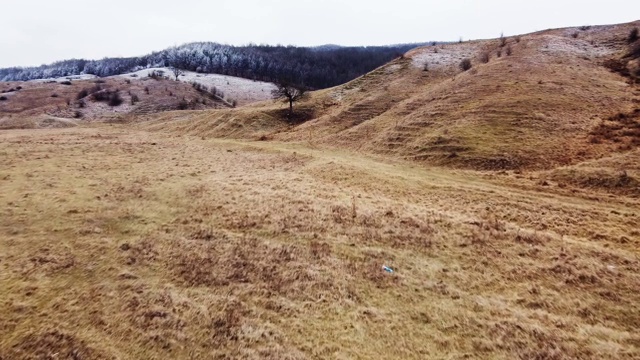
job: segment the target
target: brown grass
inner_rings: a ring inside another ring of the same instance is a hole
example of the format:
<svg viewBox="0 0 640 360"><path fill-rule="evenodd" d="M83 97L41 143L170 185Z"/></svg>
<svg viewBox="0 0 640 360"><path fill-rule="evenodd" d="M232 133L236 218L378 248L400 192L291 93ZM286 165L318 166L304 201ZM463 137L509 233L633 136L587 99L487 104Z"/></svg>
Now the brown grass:
<svg viewBox="0 0 640 360"><path fill-rule="evenodd" d="M464 58L477 59L478 55L495 53L500 49L500 40L473 41L439 46L437 54L432 47L419 48L380 68L345 85L316 92L298 106L313 108L313 118L298 126L289 126L275 115L284 105L268 102L244 108L242 117L231 111L213 112L188 117L158 116L149 129L216 137L255 138L265 135L276 140L301 142L420 162L425 164L481 170L537 170L577 164L613 152L629 150L628 144L636 134L634 129L627 129L623 143L593 140L602 122L614 114L632 112L640 101L640 89L629 78L613 71L604 64L615 59L627 68L627 61L622 59L629 49L625 39L636 23L610 26L592 26L575 40L571 35L577 28L551 30L519 37L506 43L514 52L508 56L494 57L487 64L479 60L469 71L461 72L458 66ZM429 71L424 71L424 63L429 63Z"/></svg>
<svg viewBox="0 0 640 360"><path fill-rule="evenodd" d="M212 140L144 132L123 125L35 131L7 131L0 134L0 318L0 359L46 359L237 358L241 359L378 358L632 359L638 357L640 315L638 311L640 275L638 219L640 208L637 198L574 192L569 188L537 185L537 179L439 168L420 169L409 163L373 158L323 147L260 141ZM383 271L383 265L395 269L394 274Z"/></svg>
<svg viewBox="0 0 640 360"><path fill-rule="evenodd" d="M8 100L0 102L0 129L39 128L65 127L74 125L79 122L102 121L126 121L133 120L142 115L177 109L183 107L193 110L199 110L227 107L220 102L199 93L188 84L167 80L160 80L114 77L101 80L97 85L95 80L73 80L69 86L58 82L26 82L0 83L0 89L22 86L22 90L7 94ZM109 94L116 92L123 98L123 103L117 106L108 106ZM98 95L104 95L103 99ZM96 98L103 100L98 102Z"/></svg>

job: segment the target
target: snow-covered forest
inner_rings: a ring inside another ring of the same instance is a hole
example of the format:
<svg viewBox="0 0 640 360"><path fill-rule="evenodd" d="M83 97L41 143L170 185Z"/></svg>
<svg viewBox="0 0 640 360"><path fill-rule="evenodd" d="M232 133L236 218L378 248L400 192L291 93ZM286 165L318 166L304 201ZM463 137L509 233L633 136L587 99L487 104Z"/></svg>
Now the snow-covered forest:
<svg viewBox="0 0 640 360"><path fill-rule="evenodd" d="M23 81L36 79L53 78L85 74L90 74L102 77L122 74L152 67L175 67L196 72L220 74L272 82L283 79L315 89L330 87L349 81L378 67L407 51L422 44L408 44L389 46L365 47L350 47L328 46L307 48L303 47L254 45L242 46L231 46L208 42L201 42L182 45L140 57L120 58L107 58L100 60L66 60L47 65L25 68L17 67L0 69L0 81Z"/></svg>

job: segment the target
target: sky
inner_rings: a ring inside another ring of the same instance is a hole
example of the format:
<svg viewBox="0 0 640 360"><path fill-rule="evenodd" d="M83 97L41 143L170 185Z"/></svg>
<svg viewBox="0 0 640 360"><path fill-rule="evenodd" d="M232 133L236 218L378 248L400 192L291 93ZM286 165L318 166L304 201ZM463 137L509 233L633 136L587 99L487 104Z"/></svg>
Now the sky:
<svg viewBox="0 0 640 360"><path fill-rule="evenodd" d="M385 0L134 0L111 0L101 1L79 0L0 0L0 67L37 65L70 58L99 59L105 57L142 55L187 42L208 41L237 45L253 43L310 46L327 44L350 45L376 45L465 39L496 38L502 33L508 36L559 27L621 23L640 19L640 1L628 0L526 0Z"/></svg>

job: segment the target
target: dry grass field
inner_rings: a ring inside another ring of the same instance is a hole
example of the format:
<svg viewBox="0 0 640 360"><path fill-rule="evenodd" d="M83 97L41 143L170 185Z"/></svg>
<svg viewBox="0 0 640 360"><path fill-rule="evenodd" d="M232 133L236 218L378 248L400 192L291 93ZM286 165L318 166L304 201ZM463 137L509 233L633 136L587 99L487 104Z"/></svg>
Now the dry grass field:
<svg viewBox="0 0 640 360"><path fill-rule="evenodd" d="M540 182L541 173L498 173L417 166L413 163L361 155L341 150L291 143L209 139L134 130L128 125L100 125L68 129L12 130L0 133L0 359L426 359L494 358L499 359L632 359L640 357L640 258L640 202L638 198Z"/></svg>
<svg viewBox="0 0 640 360"><path fill-rule="evenodd" d="M315 92L295 106L297 118L286 121L286 104L267 101L233 109L169 111L176 91L195 91L185 83L145 80L157 87L137 105L114 115L91 103L86 118L72 119L64 101L81 89L54 83L60 97L50 98L51 88L28 84L0 105L0 129L0 152L0 359L443 359L640 359L640 87L630 71L640 60L627 57L630 46L624 38L637 23L552 30L516 37L419 48L348 84ZM138 80L112 79L111 86L137 85ZM464 57L472 60L472 68L463 72L458 66Z"/></svg>

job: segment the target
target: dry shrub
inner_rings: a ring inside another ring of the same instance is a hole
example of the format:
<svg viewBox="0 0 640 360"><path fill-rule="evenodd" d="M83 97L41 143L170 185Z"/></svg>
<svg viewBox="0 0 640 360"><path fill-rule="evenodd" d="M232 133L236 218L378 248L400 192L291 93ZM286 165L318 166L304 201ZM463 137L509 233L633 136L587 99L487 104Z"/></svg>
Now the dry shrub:
<svg viewBox="0 0 640 360"><path fill-rule="evenodd" d="M488 63L490 60L490 55L488 51L487 51L480 53L479 60L483 63Z"/></svg>
<svg viewBox="0 0 640 360"><path fill-rule="evenodd" d="M512 46L507 46L505 50L505 52L507 56L511 56L513 52L513 51L511 47Z"/></svg>
<svg viewBox="0 0 640 360"><path fill-rule="evenodd" d="M462 71L466 71L472 68L472 64L470 59L466 58L460 62L459 67Z"/></svg>
<svg viewBox="0 0 640 360"><path fill-rule="evenodd" d="M630 32L627 39L628 43L633 43L639 39L639 29L636 27L637 28L633 28Z"/></svg>

